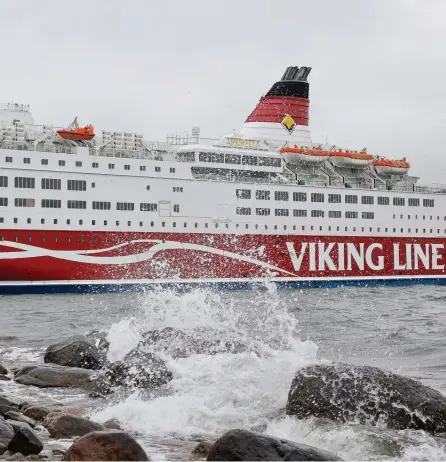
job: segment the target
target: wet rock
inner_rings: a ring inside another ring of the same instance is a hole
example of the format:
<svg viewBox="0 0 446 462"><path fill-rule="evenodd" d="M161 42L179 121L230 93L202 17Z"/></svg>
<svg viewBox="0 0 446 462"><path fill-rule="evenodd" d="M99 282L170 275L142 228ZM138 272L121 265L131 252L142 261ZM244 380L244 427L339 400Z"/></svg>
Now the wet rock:
<svg viewBox="0 0 446 462"><path fill-rule="evenodd" d="M0 373L0 381L11 381L11 378L5 375L1 375Z"/></svg>
<svg viewBox="0 0 446 462"><path fill-rule="evenodd" d="M26 458L25 457L23 454L19 453L14 453L5 460L10 461L22 461Z"/></svg>
<svg viewBox="0 0 446 462"><path fill-rule="evenodd" d="M69 461L146 461L150 460L145 452L136 440L126 433L119 431L97 431L84 436L77 440L66 452L62 460Z"/></svg>
<svg viewBox="0 0 446 462"><path fill-rule="evenodd" d="M31 429L31 426L27 423L15 420L9 420L7 421L13 428L13 429L15 433L18 429L26 427L27 428Z"/></svg>
<svg viewBox="0 0 446 462"><path fill-rule="evenodd" d="M6 375L8 374L8 370L3 366L0 363L0 374L2 375Z"/></svg>
<svg viewBox="0 0 446 462"><path fill-rule="evenodd" d="M18 404L2 396L0 396L0 405L8 406L11 407L19 409L18 408Z"/></svg>
<svg viewBox="0 0 446 462"><path fill-rule="evenodd" d="M18 407L22 412L28 407L34 406L34 405L26 401L21 403L20 403Z"/></svg>
<svg viewBox="0 0 446 462"><path fill-rule="evenodd" d="M117 430L122 430L122 429L117 419L110 419L103 423L103 427L106 429Z"/></svg>
<svg viewBox="0 0 446 462"><path fill-rule="evenodd" d="M28 417L27 417L19 412L14 411L10 411L5 415L5 419L9 420L13 420L27 423L29 425L34 428L36 424L36 421Z"/></svg>
<svg viewBox="0 0 446 462"><path fill-rule="evenodd" d="M342 422L353 421L375 425L378 421L386 423L388 427L396 429L420 429L434 434L446 432L446 397L439 392L413 379L388 372L372 366L357 366L340 363L336 364L318 364L301 369L293 379L286 408L286 413L301 418L314 416Z"/></svg>
<svg viewBox="0 0 446 462"><path fill-rule="evenodd" d="M207 457L214 443L203 441L199 443L198 443L196 447L193 450L191 454L191 458L192 460L196 460L203 459Z"/></svg>
<svg viewBox="0 0 446 462"><path fill-rule="evenodd" d="M87 369L62 366L49 364L39 365L26 366L17 372L14 379L18 383L25 385L29 385L44 388L52 387L73 388L83 388L89 390L102 391L103 387L101 383L95 380L96 376L95 372Z"/></svg>
<svg viewBox="0 0 446 462"><path fill-rule="evenodd" d="M1 417L0 418L0 444L6 445L7 446L12 438L14 434L14 430L12 426L8 423Z"/></svg>
<svg viewBox="0 0 446 462"><path fill-rule="evenodd" d="M209 461L240 461L245 460L249 461L258 460L276 461L280 460L295 461L332 461L343 460L331 453L314 447L245 430L230 430L217 440L210 450L207 459Z"/></svg>
<svg viewBox="0 0 446 462"><path fill-rule="evenodd" d="M8 448L9 451L22 454L25 456L32 454L38 454L42 451L43 447L43 443L40 439L35 432L28 428L23 427L17 430L9 443Z"/></svg>
<svg viewBox="0 0 446 462"><path fill-rule="evenodd" d="M22 411L24 416L25 416L34 420L35 421L40 421L44 419L48 414L49 410L45 408L37 406L30 406L26 408L26 409Z"/></svg>
<svg viewBox="0 0 446 462"><path fill-rule="evenodd" d="M103 399L107 398L106 397L100 393L93 391L88 394L88 395L90 398L99 399L97 398Z"/></svg>
<svg viewBox="0 0 446 462"><path fill-rule="evenodd" d="M75 336L61 342L49 346L44 355L44 362L65 366L90 369L99 369L104 365L106 358L104 354L100 352L98 348L82 336Z"/></svg>
<svg viewBox="0 0 446 462"><path fill-rule="evenodd" d="M17 408L9 406L4 405L0 405L0 416L4 416L3 417L9 412L18 410L17 409Z"/></svg>
<svg viewBox="0 0 446 462"><path fill-rule="evenodd" d="M86 339L96 347L100 352L106 356L110 345L107 339L107 333L105 332L95 331L91 331L91 332L85 335Z"/></svg>
<svg viewBox="0 0 446 462"><path fill-rule="evenodd" d="M62 456L64 455L66 451L62 449L60 449L56 448L52 450L52 454L58 456Z"/></svg>
<svg viewBox="0 0 446 462"><path fill-rule="evenodd" d="M32 455L28 455L25 459L25 460L32 461L36 461L41 460L40 457L40 453L39 455L35 454L30 454Z"/></svg>
<svg viewBox="0 0 446 462"><path fill-rule="evenodd" d="M7 450L7 446L3 444L0 443L0 455L3 455Z"/></svg>
<svg viewBox="0 0 446 462"><path fill-rule="evenodd" d="M59 414L50 419L45 419L45 425L52 438L69 438L77 436L81 436L94 431L104 430L103 426L88 419L68 414L59 413Z"/></svg>

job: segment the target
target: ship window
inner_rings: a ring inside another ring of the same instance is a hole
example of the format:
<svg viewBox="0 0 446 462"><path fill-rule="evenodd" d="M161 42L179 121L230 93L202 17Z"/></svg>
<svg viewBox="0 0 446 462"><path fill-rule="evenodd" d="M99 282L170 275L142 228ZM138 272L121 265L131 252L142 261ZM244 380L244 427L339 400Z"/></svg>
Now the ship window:
<svg viewBox="0 0 446 462"><path fill-rule="evenodd" d="M175 168L170 168L170 173L175 173Z"/></svg>
<svg viewBox="0 0 446 462"><path fill-rule="evenodd" d="M294 209L293 212L293 216L296 217L307 217L307 210L299 209Z"/></svg>
<svg viewBox="0 0 446 462"><path fill-rule="evenodd" d="M283 228L285 231L287 228L287 226L285 224Z"/></svg>
<svg viewBox="0 0 446 462"><path fill-rule="evenodd" d="M108 223L107 220L104 220L104 226L107 226Z"/></svg>
<svg viewBox="0 0 446 462"><path fill-rule="evenodd" d="M203 152L199 152L199 161L202 162L223 163L224 161L224 154L220 153Z"/></svg>
<svg viewBox="0 0 446 462"><path fill-rule="evenodd" d="M96 220L92 220L92 226L95 226L96 224Z"/></svg>
<svg viewBox="0 0 446 462"><path fill-rule="evenodd" d="M374 203L374 197L372 196L362 196L361 199L361 203L365 205L373 205Z"/></svg>
<svg viewBox="0 0 446 462"><path fill-rule="evenodd" d="M18 207L34 207L35 205L35 199L33 198L15 198L15 206Z"/></svg>
<svg viewBox="0 0 446 462"><path fill-rule="evenodd" d="M328 197L328 202L331 203L341 203L341 195L339 194L329 194Z"/></svg>
<svg viewBox="0 0 446 462"><path fill-rule="evenodd" d="M146 171L146 166L142 165L140 165L140 171Z"/></svg>
<svg viewBox="0 0 446 462"><path fill-rule="evenodd" d="M41 188L44 189L61 190L61 181L60 179L42 178L41 181Z"/></svg>
<svg viewBox="0 0 446 462"><path fill-rule="evenodd" d="M131 226L131 221L128 221L127 224L129 226Z"/></svg>
<svg viewBox="0 0 446 462"><path fill-rule="evenodd" d="M111 204L110 202L98 201L93 201L92 204L92 208L96 210L110 210L111 208Z"/></svg>
<svg viewBox="0 0 446 462"><path fill-rule="evenodd" d="M426 207L434 207L434 199L423 199L423 206Z"/></svg>
<svg viewBox="0 0 446 462"><path fill-rule="evenodd" d="M8 198L0 198L0 206L8 206Z"/></svg>
<svg viewBox="0 0 446 462"><path fill-rule="evenodd" d="M275 209L275 216L289 216L289 210L287 209Z"/></svg>
<svg viewBox="0 0 446 462"><path fill-rule="evenodd" d="M247 225L246 223L245 228L248 229L249 227L248 223Z"/></svg>
<svg viewBox="0 0 446 462"><path fill-rule="evenodd" d="M404 206L405 204L405 199L400 197L394 197L393 200L393 205L396 206Z"/></svg>
<svg viewBox="0 0 446 462"><path fill-rule="evenodd" d="M324 202L324 194L318 193L311 193L311 202L320 202L320 203Z"/></svg>
<svg viewBox="0 0 446 462"><path fill-rule="evenodd" d="M179 213L180 209L179 211L179 204L174 204L173 207L173 212L175 213Z"/></svg>
<svg viewBox="0 0 446 462"><path fill-rule="evenodd" d="M14 224L17 224L18 222L18 218L14 218L13 222L14 220Z"/></svg>
<svg viewBox="0 0 446 462"><path fill-rule="evenodd" d="M331 231L331 226L328 226L328 231Z"/></svg>
<svg viewBox="0 0 446 462"><path fill-rule="evenodd" d="M67 225L70 225L70 219L67 219L66 221Z"/></svg>
<svg viewBox="0 0 446 462"><path fill-rule="evenodd" d="M14 184L15 188L23 188L34 189L35 187L35 178L25 177L15 177L14 180Z"/></svg>
<svg viewBox="0 0 446 462"><path fill-rule="evenodd" d="M236 197L239 199L251 199L251 190L247 189L236 189Z"/></svg>
<svg viewBox="0 0 446 462"><path fill-rule="evenodd" d="M314 226L310 226L310 230L313 231L314 230Z"/></svg>
<svg viewBox="0 0 446 462"><path fill-rule="evenodd" d="M0 187L8 187L8 177L6 176L0 176Z"/></svg>
<svg viewBox="0 0 446 462"><path fill-rule="evenodd" d="M67 203L67 208L70 209L86 209L87 207L87 202L85 201L72 200L68 200Z"/></svg>
<svg viewBox="0 0 446 462"><path fill-rule="evenodd" d="M79 220L79 225L83 225L83 220L81 220L83 219Z"/></svg>
<svg viewBox="0 0 446 462"><path fill-rule="evenodd" d="M116 221L116 226L119 226L119 221Z"/></svg>
<svg viewBox="0 0 446 462"><path fill-rule="evenodd" d="M41 224L45 224L45 219L42 218L41 220Z"/></svg>
<svg viewBox="0 0 446 462"><path fill-rule="evenodd" d="M55 224L59 223L58 222L58 219L54 219L53 222Z"/></svg>
<svg viewBox="0 0 446 462"><path fill-rule="evenodd" d="M308 201L307 200L307 193L303 192L294 192L293 195L293 201L304 202Z"/></svg>
<svg viewBox="0 0 446 462"><path fill-rule="evenodd" d="M95 188L95 182L92 182L91 185L92 188Z"/></svg>
<svg viewBox="0 0 446 462"><path fill-rule="evenodd" d="M130 170L130 165L129 164L125 164L124 166L124 170Z"/></svg>
<svg viewBox="0 0 446 462"><path fill-rule="evenodd" d="M165 227L165 222L163 222L161 223L162 227Z"/></svg>
<svg viewBox="0 0 446 462"><path fill-rule="evenodd" d="M412 215L408 215L408 219L410 220L411 216Z"/></svg>
<svg viewBox="0 0 446 462"><path fill-rule="evenodd" d="M30 164L30 158L23 158L23 163L26 164Z"/></svg>
<svg viewBox="0 0 446 462"><path fill-rule="evenodd" d="M334 211L332 210L328 212L328 217L331 218L341 218L342 214L342 212L340 211Z"/></svg>
<svg viewBox="0 0 446 462"><path fill-rule="evenodd" d="M98 168L99 167L99 163L95 162L92 163L92 168Z"/></svg>
<svg viewBox="0 0 446 462"><path fill-rule="evenodd" d="M152 212L156 212L157 210L157 204L155 203L140 203L140 211Z"/></svg>
<svg viewBox="0 0 446 462"><path fill-rule="evenodd" d="M354 211L346 211L345 214L345 218L352 219L357 219L358 217L358 212Z"/></svg>
<svg viewBox="0 0 446 462"><path fill-rule="evenodd" d="M140 227L143 227L143 222L140 221L139 224Z"/></svg>
<svg viewBox="0 0 446 462"><path fill-rule="evenodd" d="M65 166L65 160L59 160L58 165L61 166Z"/></svg>
<svg viewBox="0 0 446 462"><path fill-rule="evenodd" d="M109 169L114 169L115 168L115 164L111 163L109 163L108 166Z"/></svg>
<svg viewBox="0 0 446 462"><path fill-rule="evenodd" d="M48 159L41 159L41 164L44 165L48 165Z"/></svg>
<svg viewBox="0 0 446 462"><path fill-rule="evenodd" d="M31 224L31 218L27 218L27 224Z"/></svg>
<svg viewBox="0 0 446 462"><path fill-rule="evenodd" d="M155 172L159 172L157 173L161 172L161 167L157 166L155 168Z"/></svg>
<svg viewBox="0 0 446 462"><path fill-rule="evenodd" d="M362 212L362 219L374 219L374 212Z"/></svg>
<svg viewBox="0 0 446 462"><path fill-rule="evenodd" d="M51 199L42 199L41 202L41 207L44 208L61 208L61 200Z"/></svg>
<svg viewBox="0 0 446 462"><path fill-rule="evenodd" d="M5 158L5 162L10 163L12 163L13 159L11 156L6 156Z"/></svg>
<svg viewBox="0 0 446 462"><path fill-rule="evenodd" d="M315 218L319 218L324 217L324 211L322 210L311 210L311 217Z"/></svg>
<svg viewBox="0 0 446 462"><path fill-rule="evenodd" d="M183 190L183 187L173 187L173 192L181 192L182 194Z"/></svg>
<svg viewBox="0 0 446 462"><path fill-rule="evenodd" d="M225 163L232 164L241 164L241 157L240 155L230 154L226 154L225 157Z"/></svg>
<svg viewBox="0 0 446 462"><path fill-rule="evenodd" d="M82 167L82 161L76 161L75 164L76 167Z"/></svg>
<svg viewBox="0 0 446 462"><path fill-rule="evenodd" d="M340 227L338 226L336 230L339 232L340 231Z"/></svg>
<svg viewBox="0 0 446 462"><path fill-rule="evenodd" d="M182 162L195 162L195 152L181 152L177 154L177 161Z"/></svg>
<svg viewBox="0 0 446 462"><path fill-rule="evenodd" d="M116 205L116 209L120 211L133 211L134 209L134 203L121 202L117 202Z"/></svg>
<svg viewBox="0 0 446 462"><path fill-rule="evenodd" d="M256 156L251 156L243 155L242 158L242 164L245 165L250 165L254 166L258 165L258 157Z"/></svg>
<svg viewBox="0 0 446 462"><path fill-rule="evenodd" d="M67 180L67 188L68 190L79 191L86 191L86 181L84 180Z"/></svg>
<svg viewBox="0 0 446 462"><path fill-rule="evenodd" d="M245 207L237 207L236 210L236 214L239 215L251 215L251 208Z"/></svg>
<svg viewBox="0 0 446 462"><path fill-rule="evenodd" d="M150 226L153 227L154 227L154 223L155 222L151 221Z"/></svg>
<svg viewBox="0 0 446 462"><path fill-rule="evenodd" d="M418 198L409 198L408 201L408 206L414 206L418 207L420 204L420 199Z"/></svg>
<svg viewBox="0 0 446 462"><path fill-rule="evenodd" d="M282 201L288 201L289 199L289 193L286 191L275 191L275 200Z"/></svg>
<svg viewBox="0 0 446 462"><path fill-rule="evenodd" d="M198 223L196 223L194 224L195 228L198 228Z"/></svg>
<svg viewBox="0 0 446 462"><path fill-rule="evenodd" d="M256 208L256 215L263 216L269 216L270 214L270 209L268 208Z"/></svg>
<svg viewBox="0 0 446 462"><path fill-rule="evenodd" d="M389 205L390 203L390 198L386 196L378 196L377 201L378 205Z"/></svg>
<svg viewBox="0 0 446 462"><path fill-rule="evenodd" d="M218 223L215 223L215 227L216 229L220 226L219 225Z"/></svg>
<svg viewBox="0 0 446 462"><path fill-rule="evenodd" d="M150 185L147 185L146 188L147 191L150 191Z"/></svg>
<svg viewBox="0 0 446 462"><path fill-rule="evenodd" d="M257 190L256 193L256 199L259 200L270 200L270 191L264 190Z"/></svg>
<svg viewBox="0 0 446 462"><path fill-rule="evenodd" d="M400 217L400 219L403 219L403 214L401 214Z"/></svg>
<svg viewBox="0 0 446 462"><path fill-rule="evenodd" d="M302 231L305 231L305 226L303 225L302 227Z"/></svg>

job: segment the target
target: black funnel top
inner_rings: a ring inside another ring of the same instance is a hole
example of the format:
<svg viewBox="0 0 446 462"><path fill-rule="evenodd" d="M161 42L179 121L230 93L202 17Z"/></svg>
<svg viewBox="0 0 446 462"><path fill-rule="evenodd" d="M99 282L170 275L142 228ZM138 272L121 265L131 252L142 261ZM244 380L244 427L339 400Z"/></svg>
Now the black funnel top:
<svg viewBox="0 0 446 462"><path fill-rule="evenodd" d="M276 82L265 96L290 96L306 98L308 99L309 95L309 84L306 79L311 71L311 67L304 67L290 66L285 71L280 81Z"/></svg>

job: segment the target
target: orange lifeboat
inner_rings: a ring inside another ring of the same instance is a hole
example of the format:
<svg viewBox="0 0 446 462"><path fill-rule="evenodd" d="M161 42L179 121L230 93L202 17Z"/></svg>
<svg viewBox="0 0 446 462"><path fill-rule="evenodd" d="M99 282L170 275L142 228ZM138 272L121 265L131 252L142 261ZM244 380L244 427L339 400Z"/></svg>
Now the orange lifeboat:
<svg viewBox="0 0 446 462"><path fill-rule="evenodd" d="M393 160L385 158L374 160L373 164L378 174L382 174L387 175L391 174L402 175L407 173L411 165L404 159L400 160Z"/></svg>
<svg viewBox="0 0 446 462"><path fill-rule="evenodd" d="M90 140L95 136L94 129L92 125L88 125L84 127L79 127L76 116L74 120L67 129L62 129L57 131L58 135L63 138L73 141L86 141Z"/></svg>
<svg viewBox="0 0 446 462"><path fill-rule="evenodd" d="M330 151L330 161L333 165L337 167L360 168L365 168L371 165L375 157L372 155L365 152L352 151L339 149L338 151Z"/></svg>
<svg viewBox="0 0 446 462"><path fill-rule="evenodd" d="M307 164L314 165L322 163L328 159L331 154L327 151L322 149L303 147L299 147L295 146L291 148L287 147L282 148L280 152L287 163L292 164Z"/></svg>

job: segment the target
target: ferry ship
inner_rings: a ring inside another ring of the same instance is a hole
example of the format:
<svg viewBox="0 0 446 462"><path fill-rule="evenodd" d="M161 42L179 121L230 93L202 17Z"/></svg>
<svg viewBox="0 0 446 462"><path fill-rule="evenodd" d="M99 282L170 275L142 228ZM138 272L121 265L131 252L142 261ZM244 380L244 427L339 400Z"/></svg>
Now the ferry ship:
<svg viewBox="0 0 446 462"><path fill-rule="evenodd" d="M446 187L420 186L406 159L386 159L365 150L354 150L312 141L309 125L309 67L291 66L259 101L239 131L216 140L201 138L199 127L193 127L191 137L168 136L167 142L148 142L138 133L102 131L96 135L93 125L80 126L76 118L70 126L35 125L28 106L11 103L3 104L0 109L0 293L107 291L144 288L161 284L184 287L205 284L241 287L271 281L286 287L387 284L442 283L445 279L446 209Z"/></svg>

